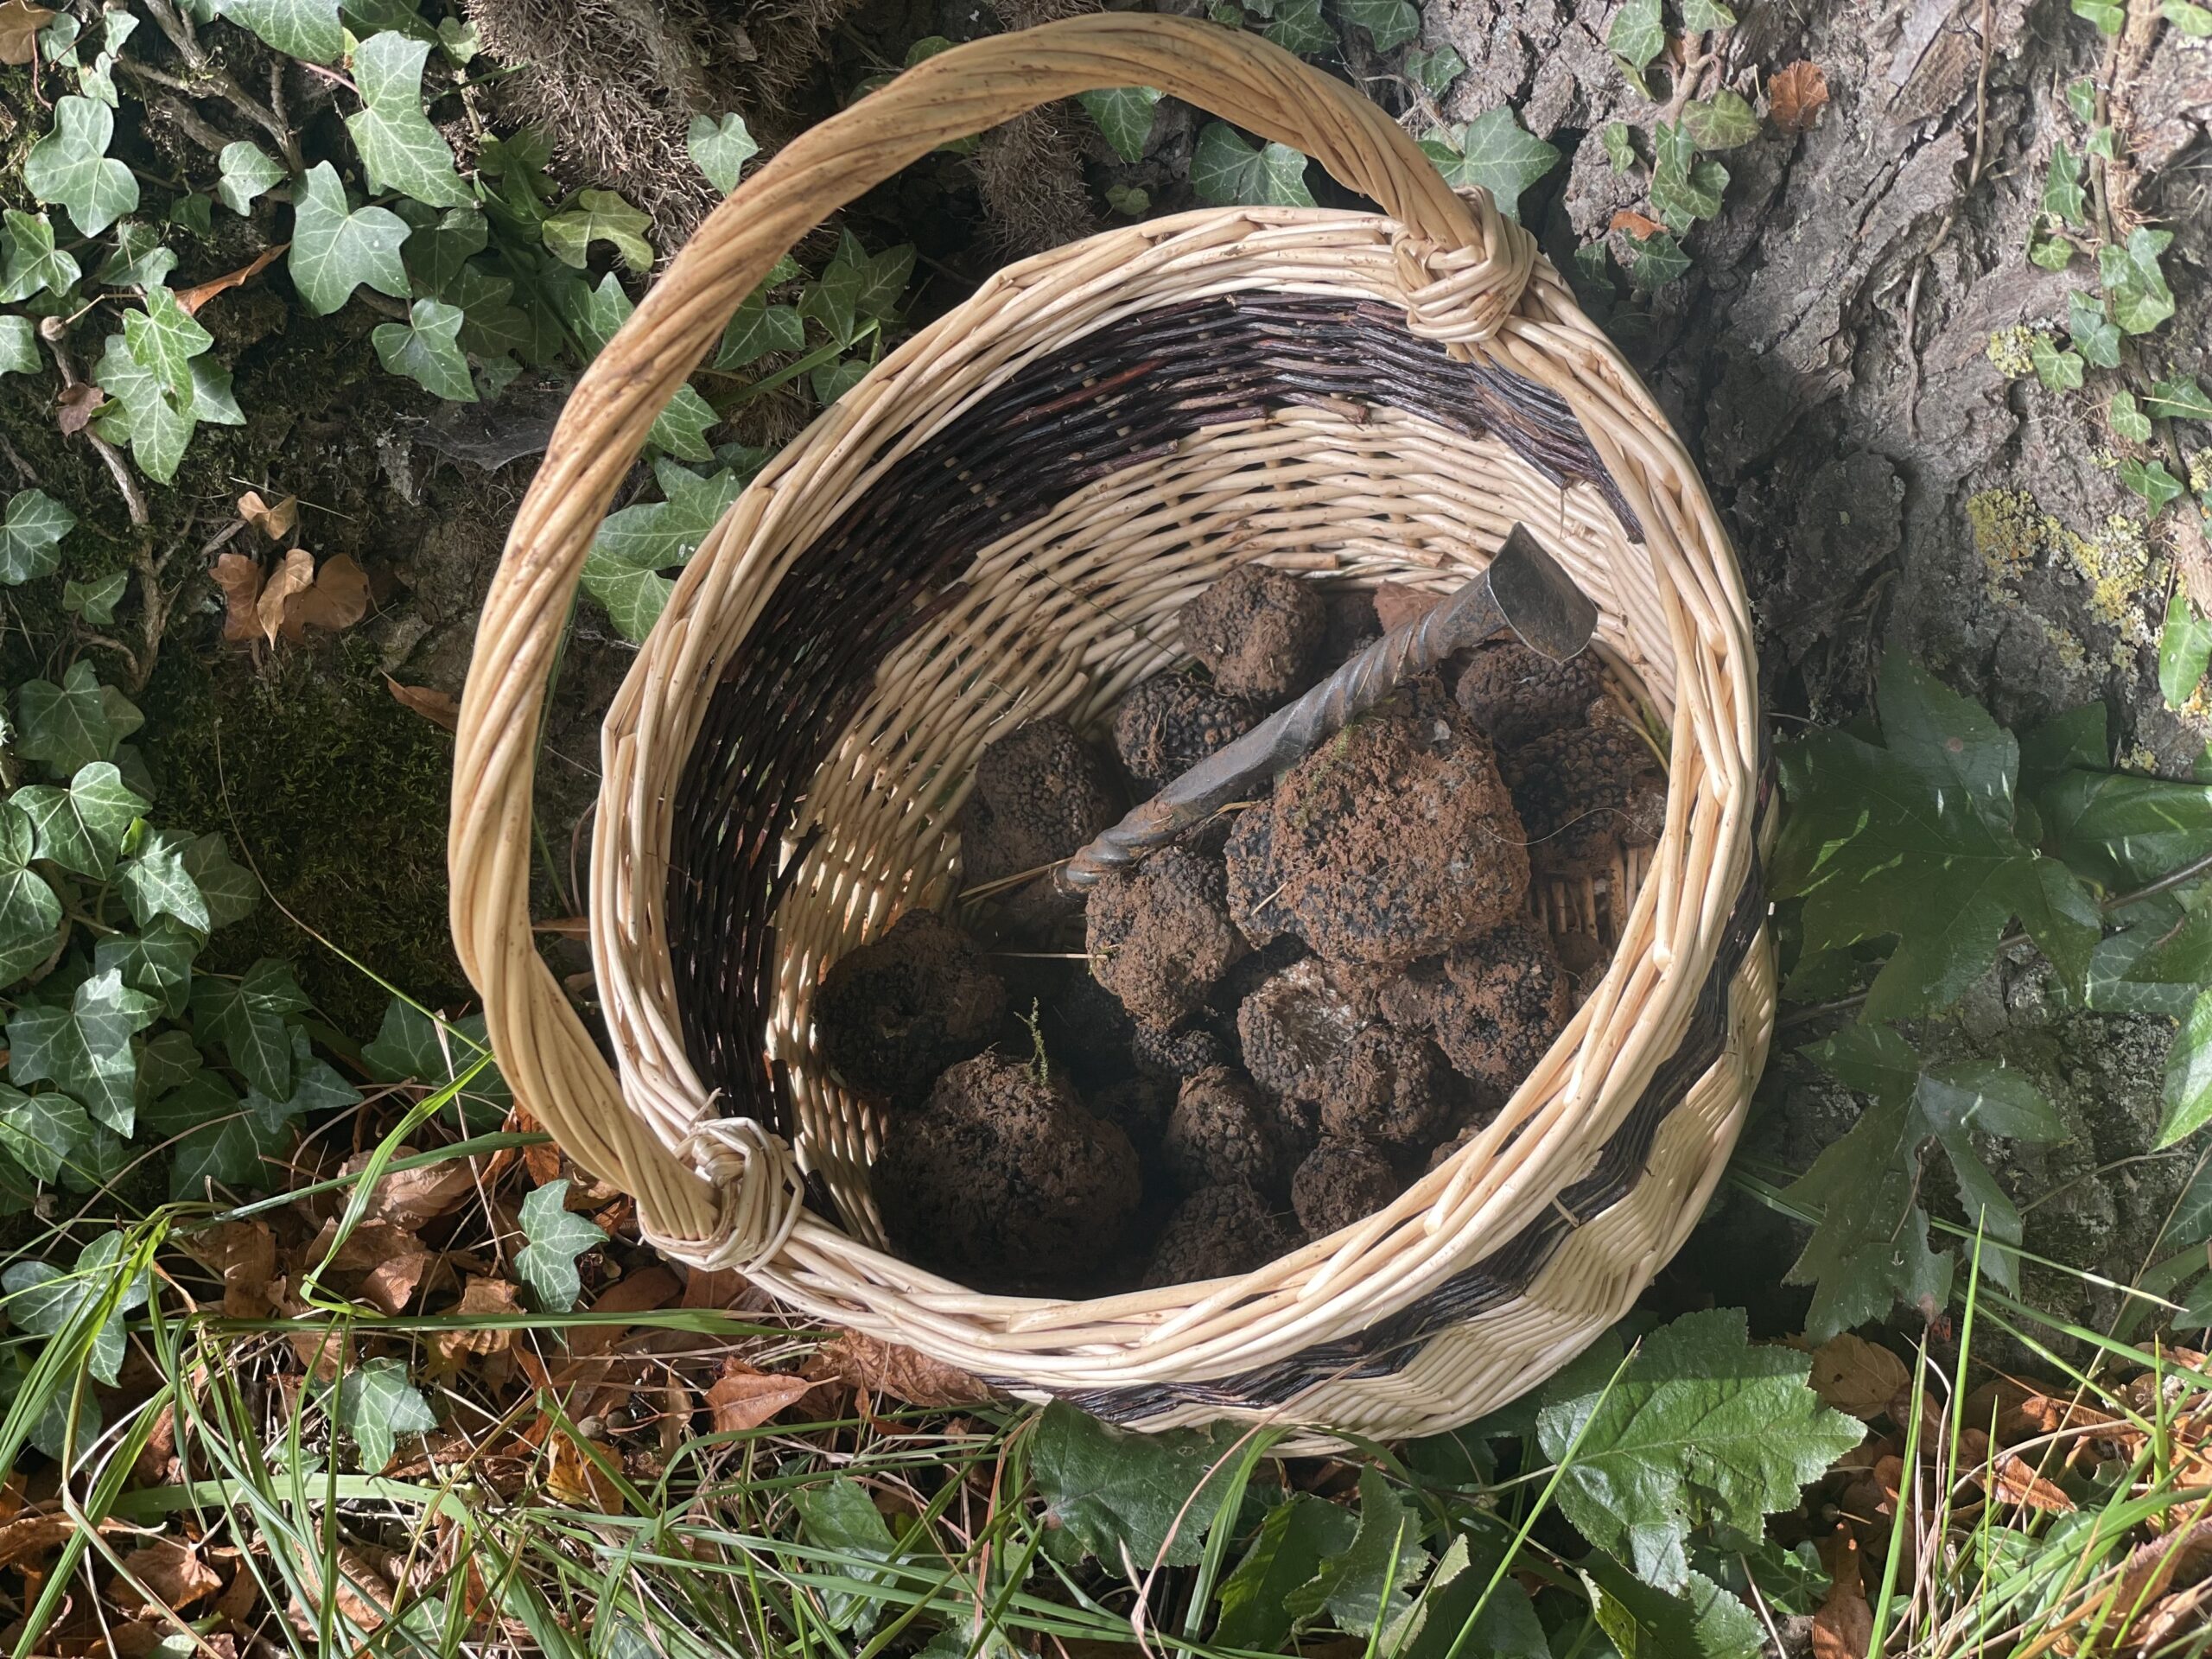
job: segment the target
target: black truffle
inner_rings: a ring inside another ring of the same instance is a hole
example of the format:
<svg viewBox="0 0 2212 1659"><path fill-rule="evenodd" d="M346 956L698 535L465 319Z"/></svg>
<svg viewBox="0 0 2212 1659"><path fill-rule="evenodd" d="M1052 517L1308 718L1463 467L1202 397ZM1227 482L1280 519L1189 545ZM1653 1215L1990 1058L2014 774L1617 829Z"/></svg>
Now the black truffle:
<svg viewBox="0 0 2212 1659"><path fill-rule="evenodd" d="M1402 1186L1387 1157L1371 1142L1359 1137L1325 1137L1300 1165L1292 1180L1292 1202L1299 1221L1309 1238L1322 1237L1347 1227L1384 1206L1398 1195Z"/></svg>
<svg viewBox="0 0 2212 1659"><path fill-rule="evenodd" d="M1299 1242L1295 1232L1273 1212L1263 1197L1248 1185L1233 1185L1206 1187L1192 1194L1174 1211L1158 1243L1142 1284L1149 1288L1239 1274L1256 1269L1293 1249Z"/></svg>
<svg viewBox="0 0 2212 1659"><path fill-rule="evenodd" d="M1005 989L967 936L933 911L909 910L880 938L846 955L832 965L817 988L813 1008L817 1043L834 1070L855 1091L902 1105L922 1097L946 1066L977 1053L992 1040L1006 1008Z"/></svg>
<svg viewBox="0 0 2212 1659"><path fill-rule="evenodd" d="M1245 564L1216 581L1180 612L1179 621L1184 643L1211 671L1217 688L1230 694L1279 702L1312 682L1325 632L1325 615L1320 596L1313 587L1294 576L1256 564Z"/></svg>
<svg viewBox="0 0 2212 1659"><path fill-rule="evenodd" d="M1320 1124L1324 1138L1363 1136L1404 1151L1424 1146L1449 1123L1467 1103L1467 1088L1425 1033L1371 1025L1356 1033L1343 1062L1332 1075L1329 1090L1320 1103Z"/></svg>
<svg viewBox="0 0 2212 1659"><path fill-rule="evenodd" d="M1169 1031L1205 1003L1211 988L1248 947L1228 918L1223 869L1218 863L1184 849L1167 846L1131 868L1108 874L1093 887L1087 906L1087 954L1096 980L1117 995L1134 1019L1157 1030Z"/></svg>
<svg viewBox="0 0 2212 1659"><path fill-rule="evenodd" d="M1348 1000L1331 984L1319 962L1307 957L1279 972L1248 997L1239 1009L1237 1024L1246 1069L1262 1089L1283 1099L1318 1104L1334 1090L1336 1075L1344 1065L1363 1021Z"/></svg>
<svg viewBox="0 0 2212 1659"><path fill-rule="evenodd" d="M1163 674L1139 684L1128 693L1115 718L1114 736L1116 750L1129 772L1148 789L1156 790L1250 730L1264 715L1257 702L1208 688L1181 674Z"/></svg>
<svg viewBox="0 0 2212 1659"><path fill-rule="evenodd" d="M1106 760L1060 721L1051 718L1030 721L985 747L977 760L975 784L959 818L965 880L973 887L1046 868L1074 852L1121 817L1120 796ZM1072 912L1078 903L1043 876L1001 893L997 899L1008 920L1020 926L1032 926Z"/></svg>
<svg viewBox="0 0 2212 1659"><path fill-rule="evenodd" d="M1472 653L1454 687L1457 702L1503 751L1509 751L1548 732L1584 723L1590 703L1605 692L1605 670L1596 653L1586 650L1562 663L1556 663L1514 639L1489 643Z"/></svg>
<svg viewBox="0 0 2212 1659"><path fill-rule="evenodd" d="M1456 1071L1478 1084L1493 1102L1502 1102L1525 1078L1563 1027L1572 1007L1571 983L1548 932L1531 920L1520 918L1456 948L1446 957L1443 979L1431 1004L1434 1039Z"/></svg>
<svg viewBox="0 0 2212 1659"><path fill-rule="evenodd" d="M1274 1191L1281 1178L1281 1154L1272 1113L1249 1080L1228 1067L1217 1066L1184 1082L1166 1124L1162 1147L1164 1163L1173 1181L1185 1191L1240 1181L1264 1193Z"/></svg>
<svg viewBox="0 0 2212 1659"><path fill-rule="evenodd" d="M1534 739L1505 757L1506 775L1527 836L1529 864L1538 874L1576 878L1605 874L1612 869L1623 848L1655 845L1662 830L1666 814L1666 779L1653 749L1628 718L1599 703L1587 725L1565 728Z"/></svg>

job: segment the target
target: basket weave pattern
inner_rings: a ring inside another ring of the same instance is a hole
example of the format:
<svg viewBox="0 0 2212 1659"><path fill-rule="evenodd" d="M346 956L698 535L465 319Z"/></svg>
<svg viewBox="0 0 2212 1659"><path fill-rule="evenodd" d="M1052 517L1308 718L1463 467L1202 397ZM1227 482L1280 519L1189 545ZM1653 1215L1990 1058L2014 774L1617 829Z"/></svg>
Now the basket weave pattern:
<svg viewBox="0 0 2212 1659"><path fill-rule="evenodd" d="M1764 804L1753 657L1738 569L1695 472L1643 389L1522 234L1477 193L1462 201L1374 107L1262 42L1173 18L1086 17L947 52L787 148L711 218L581 384L518 521L486 612L463 711L452 827L454 934L516 1091L580 1162L636 1194L648 1237L681 1260L744 1268L794 1307L915 1346L1022 1394L1058 1393L1147 1427L1235 1414L1382 1435L1463 1422L1548 1374L1627 1306L1694 1223L1732 1141L1772 1023L1773 976L1754 849ZM1611 895L1615 962L1538 1068L1471 1143L1376 1215L1241 1278L1077 1302L979 1295L885 1253L866 1178L882 1123L827 1075L812 1046L808 1004L823 968L915 904L948 905L959 891L956 815L983 744L1046 713L1095 728L1133 683L1178 658L1174 613L1215 575L1254 557L1328 583L1456 585L1522 521L1599 603L1600 649L1671 732L1668 823L1630 900ZM527 923L529 765L545 675L585 547L655 412L775 257L821 215L933 145L1072 90L1155 85L1306 151L1389 211L1217 209L1113 232L1010 268L893 353L763 471L695 556L607 718L592 870L592 944L620 1084L534 951Z"/></svg>

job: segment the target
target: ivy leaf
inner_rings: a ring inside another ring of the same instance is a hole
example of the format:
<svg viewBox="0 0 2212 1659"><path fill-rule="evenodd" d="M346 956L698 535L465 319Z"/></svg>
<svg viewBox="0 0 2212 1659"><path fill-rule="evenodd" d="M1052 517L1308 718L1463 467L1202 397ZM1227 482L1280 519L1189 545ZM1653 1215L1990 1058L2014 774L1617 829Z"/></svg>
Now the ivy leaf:
<svg viewBox="0 0 2212 1659"><path fill-rule="evenodd" d="M2147 463L2133 458L2122 460L2118 469L2120 483L2145 499L2151 514L2154 516L2183 493L2183 485L2171 474L2163 461L2152 460Z"/></svg>
<svg viewBox="0 0 2212 1659"><path fill-rule="evenodd" d="M372 190L398 192L436 208L473 203L474 197L457 175L451 146L424 114L421 82L430 44L392 30L371 35L353 51L354 77L365 107L345 119Z"/></svg>
<svg viewBox="0 0 2212 1659"><path fill-rule="evenodd" d="M113 623L115 608L128 589L129 572L117 571L92 582L80 582L73 578L65 580L62 604L66 613L79 615L95 626L106 626Z"/></svg>
<svg viewBox="0 0 2212 1659"><path fill-rule="evenodd" d="M2200 39L2212 36L2212 8L2188 0L2164 0L2160 15L2181 34Z"/></svg>
<svg viewBox="0 0 2212 1659"><path fill-rule="evenodd" d="M436 1418L428 1402L410 1382L405 1364L396 1358L377 1358L363 1363L346 1374L338 1390L336 1414L339 1423L353 1440L365 1473L378 1474L391 1462L399 1436L427 1433L436 1427Z"/></svg>
<svg viewBox="0 0 2212 1659"><path fill-rule="evenodd" d="M1214 1640L1222 1646L1259 1652L1278 1652L1297 1622L1288 1603L1291 1596L1319 1574L1322 1562L1351 1548L1359 1525L1350 1511L1311 1493L1297 1492L1267 1513L1243 1557L1221 1584Z"/></svg>
<svg viewBox="0 0 2212 1659"><path fill-rule="evenodd" d="M127 1137L134 1124L136 1062L130 1039L158 1016L159 1006L152 997L126 987L118 970L92 975L79 984L66 1004L25 995L7 1023L10 1077L18 1084L48 1080L83 1103L96 1120Z"/></svg>
<svg viewBox="0 0 2212 1659"><path fill-rule="evenodd" d="M1624 175L1632 172L1638 162L1630 129L1625 123L1617 120L1607 123L1601 131L1601 143L1612 170L1617 174Z"/></svg>
<svg viewBox="0 0 2212 1659"><path fill-rule="evenodd" d="M1215 121L1203 129L1194 151L1190 176L1192 188L1202 200L1216 205L1315 205L1305 181L1306 156L1285 145L1273 142L1256 149L1225 123Z"/></svg>
<svg viewBox="0 0 2212 1659"><path fill-rule="evenodd" d="M772 352L799 352L804 342L804 322L798 312L791 306L769 303L763 290L757 290L740 305L726 328L713 366L726 371L746 366Z"/></svg>
<svg viewBox="0 0 2212 1659"><path fill-rule="evenodd" d="M11 315L0 317L0 373L39 372L42 364L35 326L29 317Z"/></svg>
<svg viewBox="0 0 2212 1659"><path fill-rule="evenodd" d="M1637 245L1636 256L1630 269L1631 283L1639 289L1649 293L1688 274L1692 262L1675 236L1664 231L1641 240Z"/></svg>
<svg viewBox="0 0 2212 1659"><path fill-rule="evenodd" d="M223 0L219 9L227 20L245 27L281 54L319 64L334 64L344 54L345 33L340 17L339 0Z"/></svg>
<svg viewBox="0 0 2212 1659"><path fill-rule="evenodd" d="M241 425L245 418L230 391L230 376L209 355L188 359L188 393L178 398L152 367L138 360L126 333L107 336L105 353L94 371L95 381L109 397L95 418L95 428L111 442L128 443L143 469L161 482L170 482L199 422Z"/></svg>
<svg viewBox="0 0 2212 1659"><path fill-rule="evenodd" d="M1269 41L1299 55L1313 55L1337 49L1338 42L1322 13L1320 0L1280 0L1274 19L1263 33ZM1233 27L1243 27L1241 17Z"/></svg>
<svg viewBox="0 0 2212 1659"><path fill-rule="evenodd" d="M2108 35L2118 35L2125 25L2126 13L2124 0L2070 0L2073 14L2093 22L2101 33Z"/></svg>
<svg viewBox="0 0 2212 1659"><path fill-rule="evenodd" d="M818 1486L798 1486L790 1494L805 1541L818 1549L832 1553L841 1562L893 1560L899 1553L897 1542L865 1488L850 1477L840 1477ZM823 1618L832 1630L864 1635L878 1618L881 1603L857 1591L824 1591L822 1597ZM860 1585L889 1586L899 1581L896 1576L881 1569L854 1566L841 1568L841 1573Z"/></svg>
<svg viewBox="0 0 2212 1659"><path fill-rule="evenodd" d="M200 934L173 917L163 914L137 932L113 935L99 939L95 948L94 971L104 973L112 969L121 973L126 986L156 998L164 1016L176 1019L184 1014L192 979L192 967L201 942ZM194 1048L192 1065L198 1067L197 1050ZM145 1062L142 1056L142 1080Z"/></svg>
<svg viewBox="0 0 2212 1659"><path fill-rule="evenodd" d="M242 216L249 214L253 202L286 177L281 165L253 143L241 140L226 144L218 156L219 175L215 192L217 199L232 212Z"/></svg>
<svg viewBox="0 0 2212 1659"><path fill-rule="evenodd" d="M1115 152L1124 161L1133 163L1141 161L1161 93L1149 87L1125 87L1094 90L1079 94L1077 99Z"/></svg>
<svg viewBox="0 0 2212 1659"><path fill-rule="evenodd" d="M39 201L65 207L81 235L96 237L139 203L138 184L127 165L105 155L113 135L114 118L109 107L96 99L71 95L56 101L54 128L30 147L22 162L22 183Z"/></svg>
<svg viewBox="0 0 2212 1659"><path fill-rule="evenodd" d="M80 279L81 269L71 254L57 249L53 225L46 214L33 215L10 207L3 214L7 230L4 274L0 276L0 302L16 302L44 291L64 295Z"/></svg>
<svg viewBox="0 0 2212 1659"><path fill-rule="evenodd" d="M2212 423L2212 401L2193 376L2179 375L2174 378L2156 381L2144 402L2148 414L2153 417Z"/></svg>
<svg viewBox="0 0 2212 1659"><path fill-rule="evenodd" d="M2152 430L2149 417L2141 410L2131 391L2122 390L2113 392L2108 409L2108 421L2115 435L2139 442L2148 442Z"/></svg>
<svg viewBox="0 0 2212 1659"><path fill-rule="evenodd" d="M2080 353L2059 350L2054 337L2039 330L2033 335L2030 346L2031 360L2039 380L2046 389L2056 391L2080 389L2084 380L2084 363Z"/></svg>
<svg viewBox="0 0 2212 1659"><path fill-rule="evenodd" d="M703 115L695 117L687 130L686 149L708 181L725 195L737 188L745 162L758 153L759 147L741 115L732 111L716 118Z"/></svg>
<svg viewBox="0 0 2212 1659"><path fill-rule="evenodd" d="M1758 119L1753 109L1739 93L1724 89L1712 97L1692 101L1683 111L1681 123L1700 149L1713 150L1738 147L1758 135Z"/></svg>
<svg viewBox="0 0 2212 1659"><path fill-rule="evenodd" d="M188 404L194 393L191 359L207 353L213 344L213 336L188 313L168 289L158 286L145 291L144 309L124 314L125 345L135 362L152 374L180 405Z"/></svg>
<svg viewBox="0 0 2212 1659"><path fill-rule="evenodd" d="M251 914L257 904L261 891L257 879L232 859L221 835L210 831L186 844L181 853L185 869L199 890L207 910L209 930L222 928Z"/></svg>
<svg viewBox="0 0 2212 1659"><path fill-rule="evenodd" d="M1487 111L1460 128L1448 129L1449 144L1436 139L1422 140L1422 148L1454 189L1478 185L1489 192L1501 213L1517 220L1518 200L1523 190L1549 172L1560 158L1557 149L1524 131L1509 108L1502 107Z"/></svg>
<svg viewBox="0 0 2212 1659"><path fill-rule="evenodd" d="M41 1181L54 1182L65 1164L92 1133L92 1121L80 1105L66 1095L55 1092L29 1095L0 1084L0 1147Z"/></svg>
<svg viewBox="0 0 2212 1659"><path fill-rule="evenodd" d="M37 836L35 856L51 861L67 871L103 881L110 878L130 825L149 804L126 787L113 763L96 760L80 769L67 786L26 785L10 798L30 821Z"/></svg>
<svg viewBox="0 0 2212 1659"><path fill-rule="evenodd" d="M1405 58L1405 69L1434 97L1441 99L1457 79L1468 67L1460 54L1449 44L1429 49L1417 45L1408 48Z"/></svg>
<svg viewBox="0 0 2212 1659"><path fill-rule="evenodd" d="M17 690L20 728L16 747L19 755L43 763L56 779L68 779L90 762L113 759L119 742L143 723L143 715L111 688L101 687L91 662L80 658L67 670L60 686L41 679L28 682Z"/></svg>
<svg viewBox="0 0 2212 1659"><path fill-rule="evenodd" d="M1724 1309L1688 1314L1653 1332L1617 1376L1602 1348L1561 1375L1547 1389L1537 1417L1537 1436L1547 1455L1562 1465L1557 1493L1564 1516L1596 1547L1618 1555L1656 1587L1679 1592L1689 1581L1686 1547L1691 1527L1711 1522L1758 1536L1768 1514L1795 1506L1802 1487L1864 1438L1863 1425L1823 1405L1808 1384L1809 1358L1786 1349L1751 1344L1743 1312Z"/></svg>
<svg viewBox="0 0 2212 1659"><path fill-rule="evenodd" d="M63 917L60 902L43 877L28 868L34 855L35 831L28 817L10 803L0 802L0 984L11 984L46 960L55 950L55 935Z"/></svg>
<svg viewBox="0 0 2212 1659"><path fill-rule="evenodd" d="M1660 0L1627 0L1614 17L1607 33L1607 46L1638 75L1665 48L1665 35Z"/></svg>
<svg viewBox="0 0 2212 1659"><path fill-rule="evenodd" d="M245 1109L233 1088L217 1073L201 1070L153 1103L143 1116L149 1131L174 1141L170 1191L174 1200L207 1199L216 1189L226 1187L264 1188L271 1185L271 1157L290 1144L289 1128L273 1135L257 1116Z"/></svg>
<svg viewBox="0 0 2212 1659"><path fill-rule="evenodd" d="M160 230L141 219L124 219L115 229L114 245L96 272L97 281L116 287L149 288L163 284L178 263L178 256L164 244Z"/></svg>
<svg viewBox="0 0 2212 1659"><path fill-rule="evenodd" d="M454 402L474 402L478 400L466 358L456 342L466 316L459 308L428 298L414 301L407 324L390 322L376 326L371 337L380 362L388 372L412 379L439 397Z"/></svg>
<svg viewBox="0 0 2212 1659"><path fill-rule="evenodd" d="M2042 209L2057 216L2068 224L2079 227L2086 224L2087 200L2081 181L2082 162L2062 141L2055 144L2041 199Z"/></svg>
<svg viewBox="0 0 2212 1659"><path fill-rule="evenodd" d="M1656 125L1653 133L1655 157L1650 190L1652 207L1678 236L1685 232L1694 222L1718 214L1729 176L1726 168L1717 162L1697 158L1695 145L1683 123Z"/></svg>
<svg viewBox="0 0 2212 1659"><path fill-rule="evenodd" d="M652 270L655 251L642 233L650 225L649 218L613 191L586 189L579 193L575 207L548 219L541 228L545 249L563 263L578 270L586 268L590 245L603 240L610 244L631 270L642 274Z"/></svg>
<svg viewBox="0 0 2212 1659"><path fill-rule="evenodd" d="M4 515L0 515L0 583L16 585L51 574L60 563L59 544L79 521L67 506L35 488L20 491L9 499Z"/></svg>
<svg viewBox="0 0 2212 1659"><path fill-rule="evenodd" d="M563 1178L532 1189L519 1205L519 1222L527 1243L515 1255L514 1267L541 1313L558 1313L572 1308L582 1294L582 1282L575 1263L578 1257L606 1241L607 1234L587 1218L564 1209L569 1182Z"/></svg>
<svg viewBox="0 0 2212 1659"><path fill-rule="evenodd" d="M1878 698L1887 747L1877 747L1843 731L1819 731L1796 746L1783 766L1792 808L1777 849L1773 881L1777 897L1802 897L1806 950L1840 949L1891 934L1899 942L1870 988L1866 1018L1884 1020L1929 1013L1950 1002L1987 968L2007 922L2018 915L2055 963L2071 975L2085 967L2100 931L2094 905L2063 868L2025 847L2013 827L2018 743L1976 704L1951 692L1898 654L1884 662Z"/></svg>
<svg viewBox="0 0 2212 1659"><path fill-rule="evenodd" d="M657 621L674 584L661 572L685 563L741 491L745 480L728 469L705 478L665 459L654 467L664 500L620 509L605 520L587 556L582 573L583 587L603 606L624 638L642 642Z"/></svg>
<svg viewBox="0 0 2212 1659"><path fill-rule="evenodd" d="M309 1001L299 988L289 965L274 958L259 959L237 981L200 976L193 986L190 1006L194 1021L203 1034L222 1043L231 1063L254 1091L273 1099L289 1100L293 1092L293 1050L287 1027L287 1016L308 1009Z"/></svg>
<svg viewBox="0 0 2212 1659"><path fill-rule="evenodd" d="M1421 15L1409 0L1337 0L1343 20L1367 29L1377 51L1389 52L1419 35Z"/></svg>
<svg viewBox="0 0 2212 1659"><path fill-rule="evenodd" d="M2111 302L2113 318L2124 331L2136 335L2152 331L2174 315L2174 299L2160 267L2159 257L2171 243L2171 232L2139 227L2131 233L2124 245L2102 247L2098 253L2101 283Z"/></svg>
<svg viewBox="0 0 2212 1659"><path fill-rule="evenodd" d="M124 1240L120 1231L111 1231L91 1242L79 1252L73 1268L66 1271L45 1262L24 1261L12 1263L0 1277L9 1294L0 1301L13 1325L30 1334L50 1338L63 1333L110 1294L116 1276L112 1270L122 1260ZM125 1352L124 1317L146 1303L150 1287L149 1274L143 1271L126 1281L116 1306L92 1338L86 1367L97 1380L116 1386Z"/></svg>
<svg viewBox="0 0 2212 1659"><path fill-rule="evenodd" d="M303 301L315 315L327 315L340 308L361 284L397 298L409 298L410 287L398 250L410 233L406 223L385 208L372 206L349 211L346 188L327 161L318 163L302 177L296 188L295 232L287 268Z"/></svg>
<svg viewBox="0 0 2212 1659"><path fill-rule="evenodd" d="M2108 369L2120 365L2120 330L2110 321L2102 299L2076 289L2069 295L2068 331L2072 345L2089 366Z"/></svg>
<svg viewBox="0 0 2212 1659"><path fill-rule="evenodd" d="M1682 0L1682 13L1685 29L1700 32L1734 27L1738 20L1735 12L1719 0Z"/></svg>
<svg viewBox="0 0 2212 1659"><path fill-rule="evenodd" d="M713 453L703 435L719 419L696 389L686 384L656 419L647 435L648 444L688 461L711 461ZM582 302L569 307L568 319L595 354L633 314L634 308L614 273L607 272L594 289L577 285Z"/></svg>
<svg viewBox="0 0 2212 1659"><path fill-rule="evenodd" d="M1113 1427L1056 1400L1039 1416L1031 1448L1033 1477L1049 1511L1083 1550L1118 1568L1125 1551L1141 1575L1161 1557L1168 1566L1197 1564L1230 1471L1222 1457L1228 1438L1183 1429L1151 1436Z"/></svg>
<svg viewBox="0 0 2212 1659"><path fill-rule="evenodd" d="M2162 1087L2162 1111L2156 1147L2161 1149L2177 1144L2212 1120L2212 990L2199 993L2175 1036L2169 1052Z"/></svg>

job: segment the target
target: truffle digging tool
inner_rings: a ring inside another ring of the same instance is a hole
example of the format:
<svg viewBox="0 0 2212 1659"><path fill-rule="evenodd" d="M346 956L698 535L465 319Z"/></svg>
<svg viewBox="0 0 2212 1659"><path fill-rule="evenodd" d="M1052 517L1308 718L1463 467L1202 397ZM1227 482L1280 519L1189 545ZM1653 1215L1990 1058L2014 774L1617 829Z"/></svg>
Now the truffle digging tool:
<svg viewBox="0 0 2212 1659"><path fill-rule="evenodd" d="M1449 656L1509 630L1530 649L1557 663L1573 658L1589 643L1598 618L1597 607L1520 524L1516 524L1490 565L1444 602L1389 632L1301 696L1183 774L1077 851L1053 878L1064 890L1079 891L1252 791L1302 758L1353 719L1383 702L1406 680L1434 668Z"/></svg>

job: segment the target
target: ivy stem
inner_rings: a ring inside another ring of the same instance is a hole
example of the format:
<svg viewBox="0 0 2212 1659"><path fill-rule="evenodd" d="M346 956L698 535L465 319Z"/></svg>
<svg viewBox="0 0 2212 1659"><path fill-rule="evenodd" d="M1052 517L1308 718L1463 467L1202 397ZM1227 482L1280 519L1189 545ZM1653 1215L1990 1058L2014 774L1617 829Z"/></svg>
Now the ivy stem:
<svg viewBox="0 0 2212 1659"><path fill-rule="evenodd" d="M81 432L98 453L124 498L132 525L142 529L150 525L150 513L144 496L123 454L114 445L86 424ZM79 385L80 377L62 340L50 336L42 327L40 332L54 359L63 379L65 392Z"/></svg>

